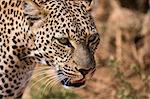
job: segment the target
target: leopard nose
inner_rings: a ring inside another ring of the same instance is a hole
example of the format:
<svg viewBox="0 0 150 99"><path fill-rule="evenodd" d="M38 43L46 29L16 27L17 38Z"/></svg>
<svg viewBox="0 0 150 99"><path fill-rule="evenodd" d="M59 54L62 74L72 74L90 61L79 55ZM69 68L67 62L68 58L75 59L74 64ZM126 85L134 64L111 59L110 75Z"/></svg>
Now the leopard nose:
<svg viewBox="0 0 150 99"><path fill-rule="evenodd" d="M89 73L90 69L89 70L83 69L79 69L78 71L84 76Z"/></svg>

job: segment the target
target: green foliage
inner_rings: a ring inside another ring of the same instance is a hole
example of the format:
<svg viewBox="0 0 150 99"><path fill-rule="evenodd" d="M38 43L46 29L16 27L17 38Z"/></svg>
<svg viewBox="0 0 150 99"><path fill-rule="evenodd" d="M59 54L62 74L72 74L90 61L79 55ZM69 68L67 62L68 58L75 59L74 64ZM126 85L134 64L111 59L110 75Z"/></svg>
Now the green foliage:
<svg viewBox="0 0 150 99"><path fill-rule="evenodd" d="M124 65L123 65L116 60L112 58L111 58L106 61L106 64L111 68L114 80L114 83L116 87L115 89L116 91L116 95L117 99L148 99L150 98L146 95L150 93L150 78L148 74L142 69L141 68L139 65L135 64L128 65L128 70L124 71L123 68L124 70ZM135 77L138 78L139 82L142 82L143 85L142 86L140 89L136 89L134 84L133 83L129 81L130 78L130 80ZM126 71L130 71L131 74L128 75L129 72Z"/></svg>
<svg viewBox="0 0 150 99"><path fill-rule="evenodd" d="M110 57L106 62L107 65L113 68L114 67L120 66L119 65L119 61L118 63L116 59L113 58L115 57Z"/></svg>
<svg viewBox="0 0 150 99"><path fill-rule="evenodd" d="M117 94L116 94L119 98L120 99L137 99L137 92L136 91L131 84L132 83L130 83L123 79L124 80L121 80L120 84L117 89Z"/></svg>
<svg viewBox="0 0 150 99"><path fill-rule="evenodd" d="M44 88L41 88L40 92L37 92L36 89L32 89L31 93L32 99L81 99L81 97L69 90L61 89L63 88L56 89L50 90L52 91L46 91L43 95L42 93L42 89Z"/></svg>

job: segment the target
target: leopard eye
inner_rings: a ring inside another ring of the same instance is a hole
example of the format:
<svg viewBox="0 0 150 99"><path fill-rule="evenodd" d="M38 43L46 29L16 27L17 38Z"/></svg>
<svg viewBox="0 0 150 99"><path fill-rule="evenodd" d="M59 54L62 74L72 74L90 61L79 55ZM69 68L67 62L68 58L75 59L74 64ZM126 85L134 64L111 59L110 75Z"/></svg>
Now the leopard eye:
<svg viewBox="0 0 150 99"><path fill-rule="evenodd" d="M58 39L59 43L60 43L64 45L72 46L71 45L71 43L70 43L68 38L60 38Z"/></svg>
<svg viewBox="0 0 150 99"><path fill-rule="evenodd" d="M88 40L89 43L93 43L97 41L98 39L99 41L99 35L97 34L93 34L95 35L90 36Z"/></svg>

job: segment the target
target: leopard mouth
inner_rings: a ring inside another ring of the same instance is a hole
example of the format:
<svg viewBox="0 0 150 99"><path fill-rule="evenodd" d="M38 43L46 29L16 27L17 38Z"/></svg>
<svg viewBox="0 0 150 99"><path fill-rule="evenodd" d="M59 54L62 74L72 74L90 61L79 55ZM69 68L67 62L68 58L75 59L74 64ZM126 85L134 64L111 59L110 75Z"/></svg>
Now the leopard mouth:
<svg viewBox="0 0 150 99"><path fill-rule="evenodd" d="M63 85L66 87L70 87L77 88L84 86L86 81L85 78L78 80L69 80L69 78L66 78L62 80L61 83Z"/></svg>

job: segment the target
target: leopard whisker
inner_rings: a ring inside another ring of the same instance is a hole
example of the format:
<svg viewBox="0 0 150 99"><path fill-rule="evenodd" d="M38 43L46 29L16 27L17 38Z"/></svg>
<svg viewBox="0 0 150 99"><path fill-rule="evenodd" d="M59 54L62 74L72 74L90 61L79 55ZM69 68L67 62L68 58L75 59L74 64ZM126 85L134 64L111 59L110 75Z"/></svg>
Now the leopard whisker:
<svg viewBox="0 0 150 99"><path fill-rule="evenodd" d="M33 74L31 78L32 79L33 79L39 76L45 75L49 74L45 72L38 72L40 73ZM52 76L56 74L51 74L51 76Z"/></svg>
<svg viewBox="0 0 150 99"><path fill-rule="evenodd" d="M58 80L54 81L56 82L49 84L51 85L51 89L55 86L59 84L60 81Z"/></svg>
<svg viewBox="0 0 150 99"><path fill-rule="evenodd" d="M48 89L49 85L51 85L54 81L56 83L58 80L54 78L53 79L49 79L45 82L46 84L44 89L42 93L43 93L43 95L46 90L47 87ZM57 78L57 77L56 76L56 78Z"/></svg>
<svg viewBox="0 0 150 99"><path fill-rule="evenodd" d="M38 68L36 68L32 71L36 72L37 71L48 70L56 70L54 68L46 67L42 67L40 68L39 66Z"/></svg>
<svg viewBox="0 0 150 99"><path fill-rule="evenodd" d="M66 79L64 78L60 79L57 79L57 80L50 83L51 84L48 84L52 86L48 89L51 90L52 90L53 87L59 84L61 80ZM54 83L53 84L53 82L54 82Z"/></svg>
<svg viewBox="0 0 150 99"><path fill-rule="evenodd" d="M31 88L41 81L47 78L50 78L50 76L48 75L38 80L34 83L31 85ZM53 77L53 76L52 75L52 77Z"/></svg>

